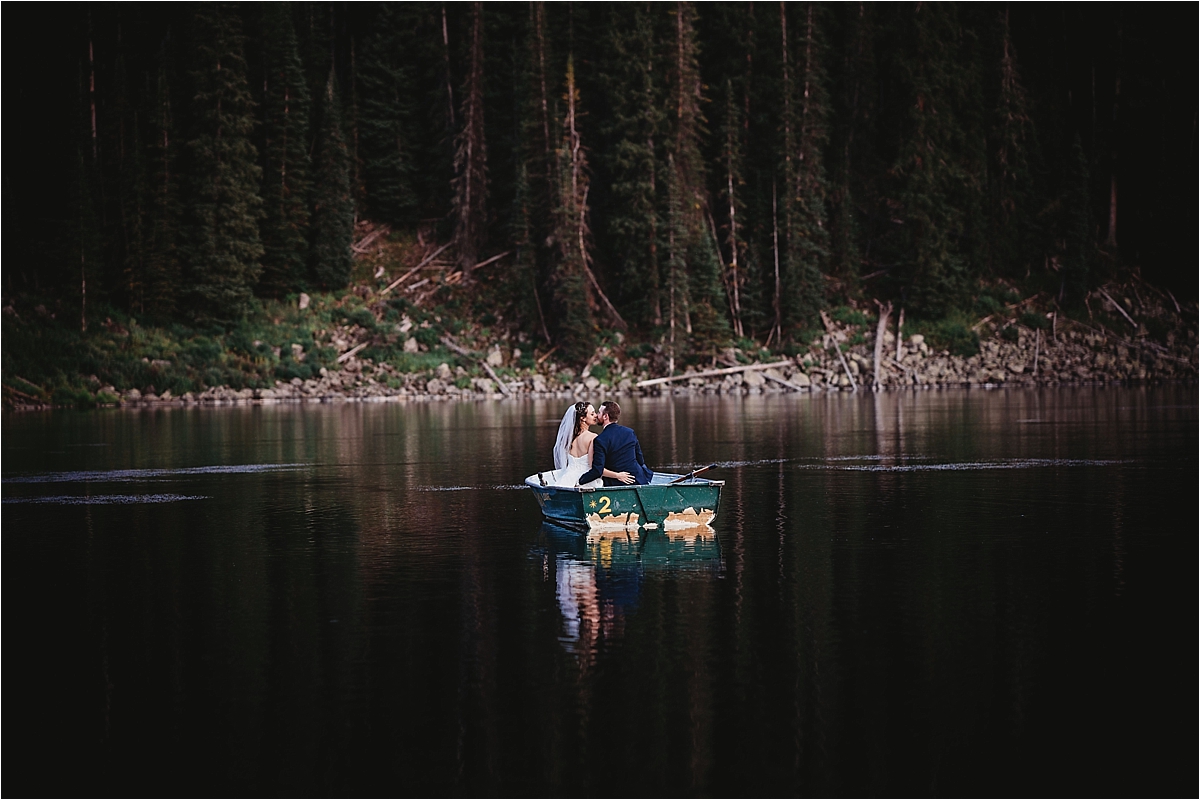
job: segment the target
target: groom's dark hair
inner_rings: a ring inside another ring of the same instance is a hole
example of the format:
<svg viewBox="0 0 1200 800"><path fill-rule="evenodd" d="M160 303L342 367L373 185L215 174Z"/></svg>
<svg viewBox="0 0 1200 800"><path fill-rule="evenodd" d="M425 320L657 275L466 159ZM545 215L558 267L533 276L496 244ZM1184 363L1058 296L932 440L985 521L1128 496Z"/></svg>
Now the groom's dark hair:
<svg viewBox="0 0 1200 800"><path fill-rule="evenodd" d="M601 413L605 414L611 422L615 423L618 421L621 411L619 404L615 401L606 401L601 404Z"/></svg>

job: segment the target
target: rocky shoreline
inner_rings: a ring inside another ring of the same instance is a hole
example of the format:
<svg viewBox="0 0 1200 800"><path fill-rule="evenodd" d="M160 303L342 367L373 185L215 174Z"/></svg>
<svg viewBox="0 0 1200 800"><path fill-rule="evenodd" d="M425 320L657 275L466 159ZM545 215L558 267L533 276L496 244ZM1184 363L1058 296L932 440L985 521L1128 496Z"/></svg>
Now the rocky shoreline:
<svg viewBox="0 0 1200 800"><path fill-rule="evenodd" d="M262 389L213 388L180 396L144 394L136 389L120 393L110 386L100 388L96 395L113 397L110 406L214 405L471 400L514 398L598 398L602 396L710 394L740 395L776 393L1015 386L1094 385L1196 380L1198 363L1195 333L1189 330L1188 342L1169 341L1170 347L1149 340L1131 340L1075 322L1053 333L1022 328L1007 340L997 335L982 341L978 355L963 357L932 349L921 335L906 337L897 345L893 333L884 336L878 386L875 382L873 337L835 326L806 352L784 361L739 363L746 356L730 349L714 360L712 369L694 367L665 381L654 377L652 358L620 359L606 350L599 353L613 363L612 380L602 381L588 372L562 370L549 362L540 370L506 369L507 354L496 344L482 362L495 378L470 376L465 368L444 363L428 374L400 373L388 364L350 357L337 371L322 370L319 379L278 381L274 387Z"/></svg>

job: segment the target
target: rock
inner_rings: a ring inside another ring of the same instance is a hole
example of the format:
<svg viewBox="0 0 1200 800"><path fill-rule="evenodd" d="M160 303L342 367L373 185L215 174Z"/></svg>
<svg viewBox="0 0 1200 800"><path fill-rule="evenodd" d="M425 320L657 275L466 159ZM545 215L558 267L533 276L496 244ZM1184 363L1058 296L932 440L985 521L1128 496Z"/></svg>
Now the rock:
<svg viewBox="0 0 1200 800"><path fill-rule="evenodd" d="M311 300L309 295L305 293L301 293L299 296L298 306L300 310L304 310L308 308L310 304Z"/></svg>
<svg viewBox="0 0 1200 800"><path fill-rule="evenodd" d="M125 395L126 399L132 401L137 401L141 399L142 393L137 389L130 389Z"/></svg>
<svg viewBox="0 0 1200 800"><path fill-rule="evenodd" d="M497 391L494 382L489 378L482 377L473 379L472 383L476 391L486 394L490 394Z"/></svg>
<svg viewBox="0 0 1200 800"><path fill-rule="evenodd" d="M745 386L752 388L761 388L766 381L765 377L757 371L747 371L743 373L742 382Z"/></svg>
<svg viewBox="0 0 1200 800"><path fill-rule="evenodd" d="M426 385L426 391L428 394L435 395L441 394L444 390L444 385L443 381L436 378L431 378Z"/></svg>
<svg viewBox="0 0 1200 800"><path fill-rule="evenodd" d="M494 367L503 365L503 355L499 345L494 345L489 352L486 359L487 364Z"/></svg>
<svg viewBox="0 0 1200 800"><path fill-rule="evenodd" d="M306 358L304 351L303 345L294 342L291 346L292 357L295 362L303 362Z"/></svg>
<svg viewBox="0 0 1200 800"><path fill-rule="evenodd" d="M920 334L915 334L910 336L908 341L910 346L918 347L919 348L924 342L925 337Z"/></svg>
<svg viewBox="0 0 1200 800"><path fill-rule="evenodd" d="M403 351L406 353L414 353L419 352L419 343L414 337L410 337L405 340L403 347Z"/></svg>
<svg viewBox="0 0 1200 800"><path fill-rule="evenodd" d="M588 390L593 390L597 389L600 385L600 381L593 376L588 376L585 380L583 384Z"/></svg>
<svg viewBox="0 0 1200 800"><path fill-rule="evenodd" d="M791 379L791 382L802 387L810 387L812 382L807 374L801 371L796 373Z"/></svg>
<svg viewBox="0 0 1200 800"><path fill-rule="evenodd" d="M443 362L436 367L435 372L435 377L441 381L445 382L449 381L453 373L447 363Z"/></svg>
<svg viewBox="0 0 1200 800"><path fill-rule="evenodd" d="M160 396L160 400L164 401L168 401L173 399L172 393L170 389L166 389Z"/></svg>
<svg viewBox="0 0 1200 800"><path fill-rule="evenodd" d="M298 376L290 380L290 385L298 387L303 385L303 381Z"/></svg>
<svg viewBox="0 0 1200 800"><path fill-rule="evenodd" d="M851 373L857 377L860 373L860 369L859 362L853 359L848 362L848 365Z"/></svg>
<svg viewBox="0 0 1200 800"><path fill-rule="evenodd" d="M514 348L512 352L512 360L515 362L520 360L522 356L522 352L520 348Z"/></svg>
<svg viewBox="0 0 1200 800"><path fill-rule="evenodd" d="M1009 362L1007 365L1007 369L1015 374L1022 374L1025 370L1025 363L1022 361L1014 361Z"/></svg>

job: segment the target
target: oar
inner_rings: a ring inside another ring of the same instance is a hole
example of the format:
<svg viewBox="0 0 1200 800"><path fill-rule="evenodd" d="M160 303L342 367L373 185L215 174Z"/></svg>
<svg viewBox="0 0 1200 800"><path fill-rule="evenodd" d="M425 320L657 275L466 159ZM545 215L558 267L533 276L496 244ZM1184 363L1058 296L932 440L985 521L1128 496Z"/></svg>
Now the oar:
<svg viewBox="0 0 1200 800"><path fill-rule="evenodd" d="M693 471L670 482L668 485L673 485L685 481L717 466L715 463L693 470Z"/></svg>

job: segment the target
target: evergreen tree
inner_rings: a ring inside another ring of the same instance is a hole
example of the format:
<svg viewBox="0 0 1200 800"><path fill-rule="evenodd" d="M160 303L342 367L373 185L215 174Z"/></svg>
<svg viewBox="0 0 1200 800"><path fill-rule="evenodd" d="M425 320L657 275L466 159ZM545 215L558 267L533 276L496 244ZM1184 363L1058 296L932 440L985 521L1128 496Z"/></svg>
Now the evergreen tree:
<svg viewBox="0 0 1200 800"><path fill-rule="evenodd" d="M1080 305L1088 292L1092 289L1093 271L1096 258L1096 243L1093 235L1094 221L1089 194L1090 177L1088 163L1079 135L1075 134L1070 150L1067 163L1066 185L1061 202L1061 239L1063 246L1059 300L1073 306Z"/></svg>
<svg viewBox="0 0 1200 800"><path fill-rule="evenodd" d="M991 170L989 178L991 223L989 254L993 273L1015 277L1026 274L1035 249L1033 207L1035 202L1033 161L1037 152L1037 138L1029 112L1027 96L1019 75L1009 25L1008 9L1004 10L1000 27L999 93L993 117Z"/></svg>
<svg viewBox="0 0 1200 800"><path fill-rule="evenodd" d="M984 181L979 116L978 76L970 31L962 25L954 6L920 5L911 18L910 48L901 61L903 86L910 103L897 159L891 173L899 181L895 198L902 223L896 256L904 266L902 277L913 309L935 318L966 302L973 278L972 263L978 256L972 227L981 211L981 189Z"/></svg>
<svg viewBox="0 0 1200 800"><path fill-rule="evenodd" d="M177 150L168 68L164 57L153 83L153 91L146 94L153 97L147 154L146 252L146 280L144 290L145 305L160 319L170 318L175 312L181 267L179 257L180 219L181 215Z"/></svg>
<svg viewBox="0 0 1200 800"><path fill-rule="evenodd" d="M708 227L705 164L700 150L705 121L701 110L702 88L698 64L699 48L695 33L695 8L691 3L678 2L672 15L675 30L669 118L668 169L668 323L673 359L676 339L674 328L678 319L692 338L691 345L701 350L710 350L726 337L728 329L717 309L721 307L720 270L715 242ZM704 330L697 329L692 311L703 308Z"/></svg>
<svg viewBox="0 0 1200 800"><path fill-rule="evenodd" d="M332 69L321 98L320 121L314 155L310 239L310 273L317 284L326 289L343 288L349 281L352 268L351 246L353 239L354 210L350 181L350 162L341 125L340 104L336 92Z"/></svg>
<svg viewBox="0 0 1200 800"><path fill-rule="evenodd" d="M258 234L262 203L258 192L261 175L256 149L250 138L254 126L253 103L247 86L241 21L233 4L200 5L193 18L193 30L197 44L191 76L195 94L192 105L193 135L187 144L190 170L187 240L185 254L187 293L192 297L191 312L198 318L231 323L246 313L260 269L259 261L264 251Z"/></svg>
<svg viewBox="0 0 1200 800"><path fill-rule="evenodd" d="M724 242L726 247L728 265L723 280L726 289L730 320L734 335L741 337L745 335L742 310L742 298L746 276L744 271L745 255L747 251L744 233L745 201L743 197L745 182L743 176L744 144L742 120L732 79L726 79L724 113L720 135L722 145L718 171L723 174L718 195L721 200L719 212L723 212L726 221ZM719 236L714 229L713 236Z"/></svg>
<svg viewBox="0 0 1200 800"><path fill-rule="evenodd" d="M456 138L454 190L455 238L460 266L469 281L487 236L487 155L484 125L483 68L483 34L482 3L472 3L472 19L468 60L468 70L462 93L461 127Z"/></svg>
<svg viewBox="0 0 1200 800"><path fill-rule="evenodd" d="M384 4L364 50L359 75L363 94L360 123L362 158L367 202L373 219L395 223L412 223L417 210L418 200L413 184L413 173L418 167L413 106L413 79L408 59L413 49L411 26L405 12L393 4Z"/></svg>
<svg viewBox="0 0 1200 800"><path fill-rule="evenodd" d="M785 328L812 324L824 302L823 265L828 253L829 239L826 224L826 185L823 151L828 139L826 127L827 111L823 70L821 65L822 49L815 4L804 5L797 45L793 50L785 7L781 5L781 31L783 42L784 94L784 177L788 180L787 194L782 208L783 264L781 282L781 308L778 323ZM781 328L775 331L781 338L785 331Z"/></svg>
<svg viewBox="0 0 1200 800"><path fill-rule="evenodd" d="M553 212L554 224L553 237L557 252L553 262L552 285L558 341L567 361L582 363L592 355L595 347L595 318L596 300L589 285L590 235L587 200L589 191L587 164L577 125L579 93L576 85L573 59L569 58L567 65L566 97L561 139L556 152L558 192Z"/></svg>
<svg viewBox="0 0 1200 800"><path fill-rule="evenodd" d="M870 205L877 190L873 177L885 171L872 146L876 139L874 127L877 103L874 88L878 83L875 66L875 8L863 2L834 8L833 17L840 22L842 35L839 59L829 58L830 118L829 170L831 177L829 188L829 272L837 277L850 294L859 287L859 275L863 257L862 238L871 232L860 223L858 207ZM840 61L840 69L833 69Z"/></svg>
<svg viewBox="0 0 1200 800"><path fill-rule="evenodd" d="M280 297L303 287L308 252L309 136L310 99L291 18L290 6L286 3L272 3L263 6L266 67L264 101L265 122L264 217L262 228L264 251L259 289L262 294Z"/></svg>
<svg viewBox="0 0 1200 800"><path fill-rule="evenodd" d="M640 4L616 4L609 9L604 41L605 62L601 77L609 111L600 129L606 140L603 162L609 179L610 200L605 228L609 263L614 265L622 304L630 318L638 323L658 325L663 321L662 283L659 242L664 226L660 212L658 154L665 124L664 102L665 84L658 76L660 70L656 48L657 33L653 7Z"/></svg>

